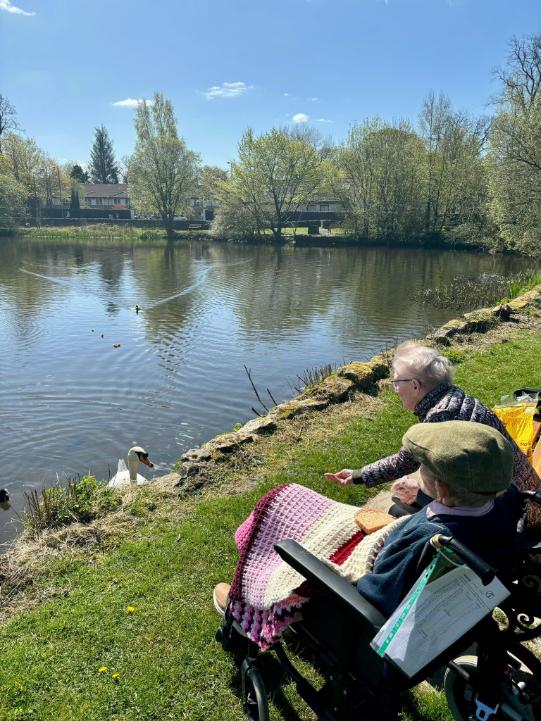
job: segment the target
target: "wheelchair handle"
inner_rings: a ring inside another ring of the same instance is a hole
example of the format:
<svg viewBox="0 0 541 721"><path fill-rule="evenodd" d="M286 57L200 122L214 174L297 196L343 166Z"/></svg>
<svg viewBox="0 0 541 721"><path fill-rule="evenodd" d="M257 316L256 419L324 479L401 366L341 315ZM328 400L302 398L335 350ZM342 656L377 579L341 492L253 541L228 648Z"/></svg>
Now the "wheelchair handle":
<svg viewBox="0 0 541 721"><path fill-rule="evenodd" d="M541 505L541 492L536 491L532 490L520 490L520 495L522 499L532 500Z"/></svg>
<svg viewBox="0 0 541 721"><path fill-rule="evenodd" d="M432 538L433 545L451 549L456 555L460 557L462 561L478 575L484 585L488 585L495 577L496 573L494 569L477 555L469 549L463 544L452 536L446 536L442 534L437 534Z"/></svg>

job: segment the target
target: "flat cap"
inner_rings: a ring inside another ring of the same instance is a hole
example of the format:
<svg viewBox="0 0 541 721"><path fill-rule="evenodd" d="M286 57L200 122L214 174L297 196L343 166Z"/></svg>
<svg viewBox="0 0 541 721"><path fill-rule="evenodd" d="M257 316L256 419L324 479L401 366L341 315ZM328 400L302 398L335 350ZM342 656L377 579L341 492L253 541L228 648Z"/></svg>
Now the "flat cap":
<svg viewBox="0 0 541 721"><path fill-rule="evenodd" d="M416 461L428 467L438 479L450 485L481 494L493 494L507 489L511 483L513 467L513 448L507 439L496 429L482 424L469 421L446 421L448 422L420 423L412 426L403 437L403 446L412 454Z"/></svg>

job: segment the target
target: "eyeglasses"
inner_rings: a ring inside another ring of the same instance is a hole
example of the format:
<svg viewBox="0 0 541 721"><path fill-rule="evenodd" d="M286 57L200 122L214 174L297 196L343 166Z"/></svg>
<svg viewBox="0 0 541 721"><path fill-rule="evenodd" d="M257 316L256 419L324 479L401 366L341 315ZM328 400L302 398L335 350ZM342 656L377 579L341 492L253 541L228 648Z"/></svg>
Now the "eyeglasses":
<svg viewBox="0 0 541 721"><path fill-rule="evenodd" d="M417 378L404 378L402 379L395 379L390 382L394 389L398 390L399 385L397 384L404 382L409 382L414 380L418 382L419 382Z"/></svg>

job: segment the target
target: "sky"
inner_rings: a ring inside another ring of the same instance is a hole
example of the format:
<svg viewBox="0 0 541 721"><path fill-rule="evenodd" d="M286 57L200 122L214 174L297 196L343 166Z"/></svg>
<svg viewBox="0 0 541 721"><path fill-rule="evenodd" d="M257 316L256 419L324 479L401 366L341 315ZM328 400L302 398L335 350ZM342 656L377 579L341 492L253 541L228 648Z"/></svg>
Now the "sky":
<svg viewBox="0 0 541 721"><path fill-rule="evenodd" d="M505 64L511 38L541 32L541 0L152 0L0 0L0 91L16 108L21 129L59 162L87 163L96 125L107 127L118 158L131 154L135 140L133 119L136 102L160 90L173 103L181 132L190 148L200 153L204 163L225 167L235 158L238 141L249 126L259 134L275 126L307 124L338 143L344 140L352 124L375 115L389 121L405 118L415 123L428 91L446 92L455 108L475 115L491 113L490 99L499 91L493 68Z"/></svg>

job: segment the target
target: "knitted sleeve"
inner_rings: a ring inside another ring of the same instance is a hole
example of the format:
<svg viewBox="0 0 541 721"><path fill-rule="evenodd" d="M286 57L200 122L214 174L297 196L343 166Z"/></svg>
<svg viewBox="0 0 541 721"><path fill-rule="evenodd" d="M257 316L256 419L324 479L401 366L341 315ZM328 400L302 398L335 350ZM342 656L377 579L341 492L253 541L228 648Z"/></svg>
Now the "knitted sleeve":
<svg viewBox="0 0 541 721"><path fill-rule="evenodd" d="M372 487L388 481L392 481L415 471L419 468L419 464L406 449L401 448L398 452L359 469L353 471L352 477L355 484L364 484L368 487Z"/></svg>

